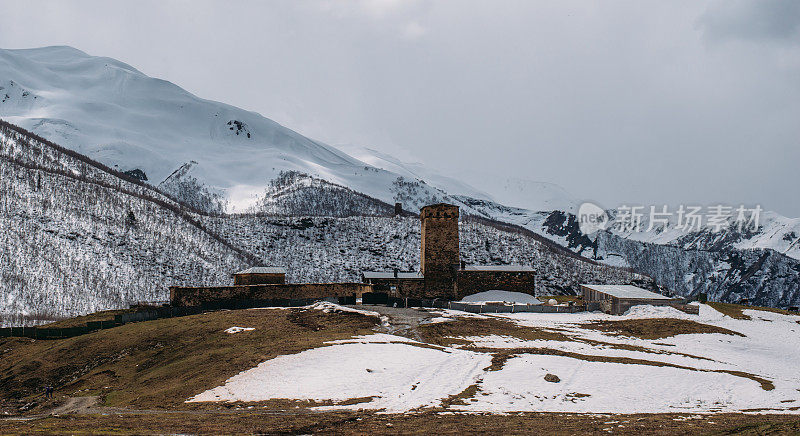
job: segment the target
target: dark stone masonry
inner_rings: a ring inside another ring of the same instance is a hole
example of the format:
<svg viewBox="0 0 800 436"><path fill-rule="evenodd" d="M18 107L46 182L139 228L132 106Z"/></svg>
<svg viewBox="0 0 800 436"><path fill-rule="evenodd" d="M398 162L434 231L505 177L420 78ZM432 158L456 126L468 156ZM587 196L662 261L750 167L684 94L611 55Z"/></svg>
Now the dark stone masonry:
<svg viewBox="0 0 800 436"><path fill-rule="evenodd" d="M355 297L360 298L363 292L371 292L372 286L362 283L303 283L301 284L275 284L207 287L170 287L170 296L171 304L176 307L187 306L198 306L204 303L243 300L305 299L317 298L322 299L330 297Z"/></svg>
<svg viewBox="0 0 800 436"><path fill-rule="evenodd" d="M421 267L419 273L409 273L403 272L396 274L369 272L363 274L365 281L375 286L375 291L388 292L391 296L417 298L439 298L458 300L468 295L489 290L500 290L525 293L535 296L535 273L533 267L520 265L480 266L465 265L460 262L459 217L459 207L448 204L436 204L423 207L420 213L421 227Z"/></svg>

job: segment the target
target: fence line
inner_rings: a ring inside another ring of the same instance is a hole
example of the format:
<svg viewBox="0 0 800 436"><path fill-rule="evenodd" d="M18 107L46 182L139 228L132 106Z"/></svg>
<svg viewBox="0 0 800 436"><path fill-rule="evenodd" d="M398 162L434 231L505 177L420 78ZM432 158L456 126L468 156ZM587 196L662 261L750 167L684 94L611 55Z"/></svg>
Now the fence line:
<svg viewBox="0 0 800 436"><path fill-rule="evenodd" d="M273 307L300 307L309 305L319 301L327 301L344 305L353 305L357 303L354 296L319 299L277 299L255 300L229 300L205 303L199 306L146 308L132 312L115 315L113 319L87 322L80 326L59 328L45 327L16 327L0 328L0 337L25 337L35 339L64 339L84 335L95 331L113 328L126 324L161 319L194 315L210 311ZM584 306L556 306L534 305L501 305L455 302L442 299L422 299L389 297L386 293L363 293L362 304L378 304L393 307L420 307L458 310L471 313L573 313L586 310Z"/></svg>
<svg viewBox="0 0 800 436"><path fill-rule="evenodd" d="M269 307L292 307L305 306L321 300L319 299L270 299L268 300L244 300L222 301L207 303L200 306L182 307L165 307L141 309L133 312L116 315L111 319L96 321L89 321L80 326L59 328L45 327L14 327L0 328L0 338L7 337L25 337L33 339L64 339L79 336L96 331L117 327L125 324L160 319L194 315L206 312L220 310L230 310ZM337 304L355 304L355 297L337 298Z"/></svg>

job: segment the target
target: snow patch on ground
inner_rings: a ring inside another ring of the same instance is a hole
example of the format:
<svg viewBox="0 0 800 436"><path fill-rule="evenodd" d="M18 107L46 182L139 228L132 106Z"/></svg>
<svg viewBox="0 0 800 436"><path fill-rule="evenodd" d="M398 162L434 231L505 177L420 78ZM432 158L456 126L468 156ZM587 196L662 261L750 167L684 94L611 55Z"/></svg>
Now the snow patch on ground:
<svg viewBox="0 0 800 436"><path fill-rule="evenodd" d="M367 335L360 335L349 339L337 340L325 342L327 344L331 344L364 343L410 343L419 344L420 342L404 337L395 335L380 333Z"/></svg>
<svg viewBox="0 0 800 436"><path fill-rule="evenodd" d="M615 413L643 413L737 411L761 406L771 402L772 394L763 390L757 382L723 373L710 373L667 367L584 361L566 357L534 355L523 355L509 360L501 371L488 372L480 384L481 394L472 399L469 405L455 407L462 410L499 412L528 411ZM561 380L558 384L544 381L544 376L549 373L556 374Z"/></svg>
<svg viewBox="0 0 800 436"><path fill-rule="evenodd" d="M483 315L479 317L514 321L522 330L530 327L558 331L568 337L563 340L529 340L493 334L463 337L473 347L492 350L517 349L499 370L488 370L493 354L458 348L438 347L390 334L365 335L329 342L327 346L269 360L232 378L222 386L201 393L188 401L260 401L279 398L342 401L357 398L373 398L368 402L319 408L382 409L392 413L439 405L442 400L475 384L479 392L463 404L450 406L453 411L503 413L527 411L594 413L735 412L800 413L798 362L800 358L800 317L748 309L751 320L732 319L706 305L700 305L700 315L690 315L665 307L636 307L623 317L600 313L552 314L524 313ZM691 320L739 332L746 336L720 334L686 334L652 340L621 336L588 328L586 324L597 320L619 321L650 318L673 318ZM463 316L456 311L429 311L440 315L441 322ZM564 351L565 356L538 354L536 350ZM548 372L561 378L556 384L543 379ZM621 364L616 358L636 359ZM765 380L763 385L746 374Z"/></svg>
<svg viewBox="0 0 800 436"><path fill-rule="evenodd" d="M308 309L320 310L326 313L346 312L355 313L381 318L381 316L378 312L359 309L343 306L333 303L324 301L320 301L304 307Z"/></svg>
<svg viewBox="0 0 800 436"><path fill-rule="evenodd" d="M285 398L295 399L343 401L355 398L373 397L372 401L344 406L328 406L319 408L382 409L388 412L403 412L422 407L438 406L443 399L461 392L477 380L491 361L490 355L458 350L443 351L409 344L369 342L365 343L345 343L308 350L297 354L282 356L264 362L227 380L224 385L204 392L192 398L187 402L224 401L260 401Z"/></svg>
<svg viewBox="0 0 800 436"><path fill-rule="evenodd" d="M444 317L435 317L422 322L422 324L433 324L447 322L454 321L455 319L456 318Z"/></svg>
<svg viewBox="0 0 800 436"><path fill-rule="evenodd" d="M680 315L686 314L672 307L666 306L638 305L632 307L623 314L632 319L657 318L684 318Z"/></svg>
<svg viewBox="0 0 800 436"><path fill-rule="evenodd" d="M247 331L252 331L255 329L253 328L243 327L233 326L223 331L226 333L230 334L234 334Z"/></svg>
<svg viewBox="0 0 800 436"><path fill-rule="evenodd" d="M523 304L541 304L541 301L531 295L519 292L515 292L499 290L489 290L464 297L461 301L464 302L478 303L487 302L503 302Z"/></svg>

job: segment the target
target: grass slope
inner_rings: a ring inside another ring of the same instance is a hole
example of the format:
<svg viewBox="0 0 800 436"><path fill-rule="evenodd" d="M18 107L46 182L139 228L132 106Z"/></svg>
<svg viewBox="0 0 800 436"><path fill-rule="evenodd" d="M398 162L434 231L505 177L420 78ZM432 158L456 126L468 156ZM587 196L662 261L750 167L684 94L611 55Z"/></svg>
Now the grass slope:
<svg viewBox="0 0 800 436"><path fill-rule="evenodd" d="M178 407L186 399L203 391L223 384L226 379L276 356L296 353L323 345L326 341L349 338L354 335L371 333L378 318L350 312L331 313L310 309L264 309L216 312L192 316L135 323L74 338L50 341L15 338L0 339L0 400L7 408L33 402L40 403L44 386L51 385L56 389L56 400L65 396L99 395L104 405L169 408ZM223 331L232 326L251 327L256 330L232 334Z"/></svg>
<svg viewBox="0 0 800 436"><path fill-rule="evenodd" d="M666 414L614 415L546 413L524 413L508 415L418 413L413 414L391 415L356 412L277 414L253 412L204 414L182 412L169 414L133 414L113 416L67 415L32 421L0 421L0 433L19 434L41 433L46 434L338 434L406 434L429 435L432 431L436 434L530 434L534 431L539 434L644 434L667 435L681 434L738 435L779 435L800 433L800 417L783 415L756 415L734 414L704 415Z"/></svg>
<svg viewBox="0 0 800 436"><path fill-rule="evenodd" d="M776 308L755 306L748 306L736 304L716 302L708 302L707 304L716 310L734 319L749 320L752 318L742 312L745 310L753 310L771 312L786 315L798 315L798 313Z"/></svg>

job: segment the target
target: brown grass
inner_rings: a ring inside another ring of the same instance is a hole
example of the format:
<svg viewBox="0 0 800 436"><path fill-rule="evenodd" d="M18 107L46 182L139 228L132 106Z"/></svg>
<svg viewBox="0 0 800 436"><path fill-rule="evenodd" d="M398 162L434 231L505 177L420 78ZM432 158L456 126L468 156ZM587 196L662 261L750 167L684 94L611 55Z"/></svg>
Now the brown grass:
<svg viewBox="0 0 800 436"><path fill-rule="evenodd" d="M120 309L116 310L101 311L90 314L57 321L55 322L44 325L41 327L54 328L63 328L84 326L87 322L94 321L101 321L114 320L115 315L120 315L126 313L135 312L136 309Z"/></svg>
<svg viewBox="0 0 800 436"><path fill-rule="evenodd" d="M616 335L650 340L661 339L682 334L699 334L718 333L744 337L741 333L715 326L699 323L695 321L669 318L654 318L652 319L636 319L617 321L599 321L583 324L582 327L609 333Z"/></svg>
<svg viewBox="0 0 800 436"><path fill-rule="evenodd" d="M463 391L458 394L453 395L441 401L441 407L446 409L453 405L466 405L468 404L467 400L476 396L480 390L478 384L473 384L464 389Z"/></svg>
<svg viewBox="0 0 800 436"><path fill-rule="evenodd" d="M581 338L575 340L594 346L604 346L609 348L653 354L672 355L677 355L701 360L712 361L716 360L705 357L679 352L653 349L629 344L622 344ZM671 344L655 343L655 345L670 346L675 346Z"/></svg>
<svg viewBox="0 0 800 436"><path fill-rule="evenodd" d="M515 355L504 352L493 352L491 363L489 367L485 368L486 371L498 371L502 369L507 361Z"/></svg>
<svg viewBox="0 0 800 436"><path fill-rule="evenodd" d="M146 407L183 407L184 400L205 390L221 385L230 377L276 356L296 353L323 345L327 341L371 333L377 322L377 318L354 313L325 313L319 310L283 309L226 311L130 324L69 339L45 341L21 338L0 339L0 348L3 352L0 361L0 402L24 403L37 400L45 385L55 386L57 396L101 395L106 405ZM223 332L231 326L255 327L253 331L229 334Z"/></svg>
<svg viewBox="0 0 800 436"><path fill-rule="evenodd" d="M793 415L720 414L700 416L673 414L606 415L554 413L528 413L501 415L473 414L442 414L431 412L408 414L378 414L366 412L304 413L291 414L247 411L234 413L205 413L183 412L164 414L111 415L68 415L32 421L0 421L0 434L154 434L345 434L400 434L419 435L440 434L462 435L466 433L481 434L557 434L628 434L632 435L717 434L779 435L800 433L800 417Z"/></svg>
<svg viewBox="0 0 800 436"><path fill-rule="evenodd" d="M368 395L368 397L360 397L341 400L326 400L278 398L254 402L241 402L195 403L188 403L182 406L179 410L213 413L220 411L245 411L250 410L265 411L288 410L304 410L316 407L327 406L345 406L359 404L365 404L370 402L376 398ZM137 409L124 409L113 407L109 407L101 409L107 413L112 413L115 411L127 412L132 411L137 411ZM175 409L170 412L176 412Z"/></svg>
<svg viewBox="0 0 800 436"><path fill-rule="evenodd" d="M462 318L448 322L422 325L418 327L417 331L423 341L443 346L462 345L469 345L472 343L458 337L496 335L513 337L522 340L544 340L567 341L573 340L568 336L553 330L520 326L511 321L495 318L482 319L468 318Z"/></svg>
<svg viewBox="0 0 800 436"><path fill-rule="evenodd" d="M747 320L751 320L750 316L744 314L742 310L755 310L776 313L785 315L798 316L797 313L787 311L782 309L756 306L747 306L729 303L713 302L708 302L707 304L716 310L734 319Z"/></svg>

